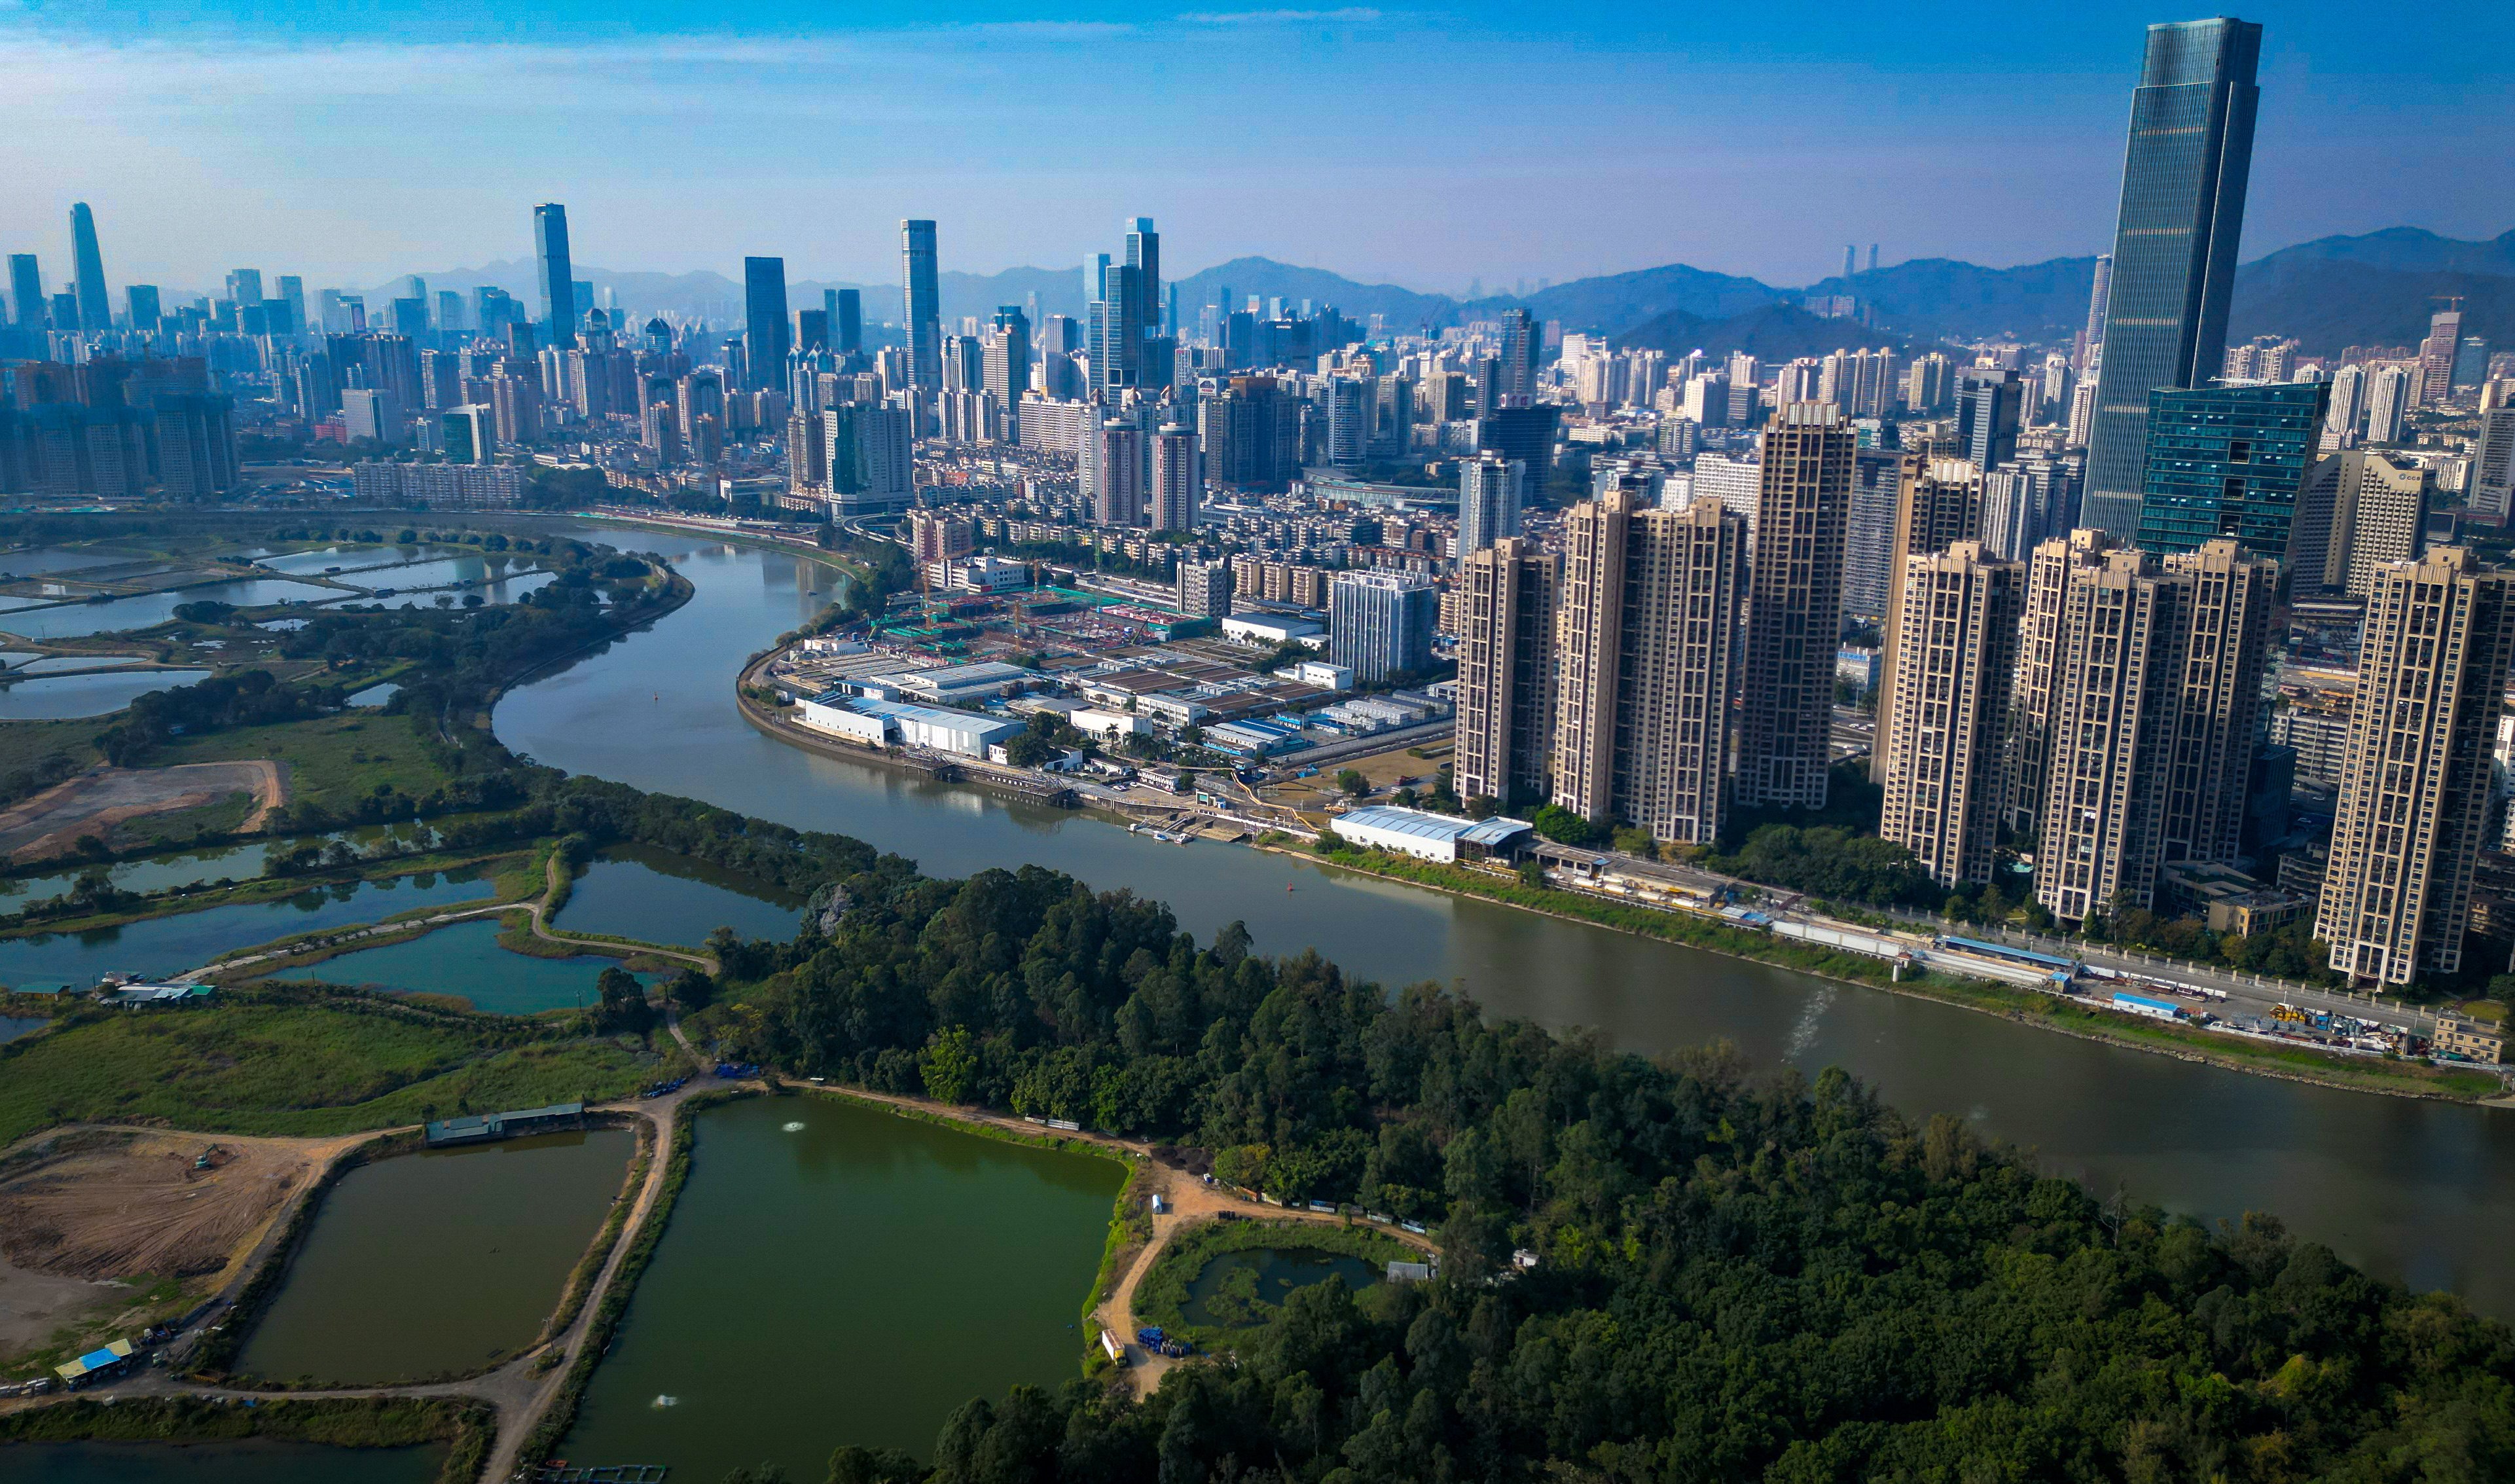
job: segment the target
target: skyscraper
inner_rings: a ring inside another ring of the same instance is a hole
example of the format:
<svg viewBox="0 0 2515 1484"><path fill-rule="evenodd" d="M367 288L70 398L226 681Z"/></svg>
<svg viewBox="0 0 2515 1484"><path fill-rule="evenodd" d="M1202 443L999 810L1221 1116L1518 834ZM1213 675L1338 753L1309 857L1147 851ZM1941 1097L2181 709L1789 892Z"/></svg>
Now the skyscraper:
<svg viewBox="0 0 2515 1484"><path fill-rule="evenodd" d="M2127 536L2138 528L2150 391L2199 387L2220 367L2247 184L2258 90L2254 82L2262 28L2253 22L2220 19L2150 26L2141 79L2133 97L2090 442L2082 523Z"/></svg>
<svg viewBox="0 0 2515 1484"><path fill-rule="evenodd" d="M2247 552L2288 560L2300 493L2317 456L2330 387L2319 382L2152 391L2137 545L2159 553L2195 551L2211 539L2233 536Z"/></svg>
<svg viewBox="0 0 2515 1484"><path fill-rule="evenodd" d="M1526 309L1505 309L1502 317L1502 353L1490 386L1488 402L1478 410L1488 416L1501 408L1528 407L1536 395L1543 353L1543 328Z"/></svg>
<svg viewBox="0 0 2515 1484"><path fill-rule="evenodd" d="M47 326L49 315L37 256L32 254L14 254L9 257L10 291L12 306L12 324L22 329L39 330Z"/></svg>
<svg viewBox="0 0 2515 1484"><path fill-rule="evenodd" d="M2318 589L2368 597L2381 567L2418 556L2435 481L2433 470L2380 450L2358 448L2317 460L2304 484L2288 552L2293 593L2311 597Z"/></svg>
<svg viewBox="0 0 2515 1484"><path fill-rule="evenodd" d="M1981 467L1963 458L1943 458L1917 452L1905 455L1901 461L1891 540L1888 549L1887 592L1884 604L1877 716L1883 720L1895 711L1901 649L1898 639L1904 606L1904 589L1912 558L1941 553L1956 543L1979 541L1982 533L1985 482ZM1872 780L1885 781L1890 762L1888 751L1880 745L1872 752Z"/></svg>
<svg viewBox="0 0 2515 1484"><path fill-rule="evenodd" d="M2095 262L2088 316L2075 348L2072 363L2073 369L2084 374L2099 357L2112 277L2113 260L2110 254L2098 255Z"/></svg>
<svg viewBox="0 0 2515 1484"><path fill-rule="evenodd" d="M1846 519L1852 481L1855 438L1847 420L1829 402L1788 404L1772 415L1764 435L1746 655L1737 785L1739 804L1823 807L1827 800L1835 662L1838 634Z"/></svg>
<svg viewBox="0 0 2515 1484"><path fill-rule="evenodd" d="M1617 486L1577 507L1568 515L1555 639L1556 693L1550 802L1581 816L1629 822L1661 840L1709 845L1720 831L1736 664L1735 638L1747 560L1744 518L1711 501L1698 501L1682 512L1642 508L1633 490ZM1827 682L1830 705L1832 662L1828 643Z"/></svg>
<svg viewBox="0 0 2515 1484"><path fill-rule="evenodd" d="M2442 547L2418 560L2380 567L2369 595L2356 698L2341 771L2341 786L2314 935L2330 945L2329 967L2366 985L2406 985L2420 971L2451 974L2459 969L2473 875L2492 800L2492 751L2502 707L2503 680L2515 651L2515 574L2485 571L2466 550Z"/></svg>
<svg viewBox="0 0 2515 1484"><path fill-rule="evenodd" d="M1461 560L1500 539L1519 535L1526 469L1520 461L1486 452L1472 459L1460 459L1460 504L1455 555Z"/></svg>
<svg viewBox="0 0 2515 1484"><path fill-rule="evenodd" d="M787 310L787 286L783 257L745 257L746 362L749 390L771 390L785 385L787 358L791 350L791 327Z"/></svg>
<svg viewBox="0 0 2515 1484"><path fill-rule="evenodd" d="M1193 531L1196 527L1203 497L1200 457L1194 431L1185 426L1174 423L1161 425L1153 439L1153 479L1151 492L1150 526L1155 531Z"/></svg>
<svg viewBox="0 0 2515 1484"><path fill-rule="evenodd" d="M1086 471L1094 523L1101 526L1134 526L1142 524L1145 513L1143 482L1144 452L1141 429L1133 422L1109 417L1091 433Z"/></svg>
<svg viewBox="0 0 2515 1484"><path fill-rule="evenodd" d="M1161 334L1164 297L1160 267L1160 239L1152 217L1131 218L1125 241L1126 264L1136 270L1134 280L1135 299L1133 309L1133 317L1143 338Z"/></svg>
<svg viewBox="0 0 2515 1484"><path fill-rule="evenodd" d="M2420 405L2431 405L2446 399L2452 388L2455 355L2461 340L2462 315L2456 299L2445 309L2432 314L2429 333L2419 347L2419 377L2417 398Z"/></svg>
<svg viewBox="0 0 2515 1484"><path fill-rule="evenodd" d="M109 331L113 324L96 226L90 205L80 201L71 208L75 289L79 331L94 333Z"/></svg>
<svg viewBox="0 0 2515 1484"><path fill-rule="evenodd" d="M574 302L574 282L565 210L562 204L547 203L535 208L536 258L539 267L542 317L547 342L557 348L569 344L578 323L579 307Z"/></svg>
<svg viewBox="0 0 2515 1484"><path fill-rule="evenodd" d="M2242 552L2233 539L2214 539L2197 552L2163 556L2130 549L2095 557L2089 532L2039 549L2033 580L2065 584L2058 595L2030 594L2018 696L2025 726L2041 741L2037 900L2071 924L2126 907L2150 907L2158 868L2168 861L2227 861L2239 850L2265 668L2277 562ZM2048 639L2038 634L2038 620L2054 619Z"/></svg>
<svg viewBox="0 0 2515 1484"><path fill-rule="evenodd" d="M154 332L161 317L159 289L153 285L131 284L126 286L127 316L132 330L144 334Z"/></svg>
<svg viewBox="0 0 2515 1484"><path fill-rule="evenodd" d="M1464 553L1457 586L1460 634L1455 788L1462 799L1487 798L1505 808L1546 797L1554 743L1556 628L1561 559L1520 537L1505 536L1486 547Z"/></svg>
<svg viewBox="0 0 2515 1484"><path fill-rule="evenodd" d="M860 354L862 350L862 318L860 290L849 288L829 291L831 297L833 351L843 357Z"/></svg>
<svg viewBox="0 0 2515 1484"><path fill-rule="evenodd" d="M1933 880L1946 886L1991 882L2004 791L2004 740L2027 581L2024 565L1992 556L1979 542L1960 541L1935 553L1907 557L1900 590L1895 663L1903 683L1878 710L1879 749L1886 761L1880 835L1910 849Z"/></svg>
<svg viewBox="0 0 2515 1484"><path fill-rule="evenodd" d="M2013 371L1976 370L1959 375L1957 392L1957 447L1953 451L1985 472L2014 458L2026 389Z"/></svg>
<svg viewBox="0 0 2515 1484"><path fill-rule="evenodd" d="M1009 417L1017 417L1020 404L1030 388L1031 345L1030 324L1023 310L1018 306L1000 306L985 341L983 356L983 389L998 399Z"/></svg>
<svg viewBox="0 0 2515 1484"><path fill-rule="evenodd" d="M911 388L929 392L941 387L941 338L938 265L934 221L910 219L902 221L904 309Z"/></svg>

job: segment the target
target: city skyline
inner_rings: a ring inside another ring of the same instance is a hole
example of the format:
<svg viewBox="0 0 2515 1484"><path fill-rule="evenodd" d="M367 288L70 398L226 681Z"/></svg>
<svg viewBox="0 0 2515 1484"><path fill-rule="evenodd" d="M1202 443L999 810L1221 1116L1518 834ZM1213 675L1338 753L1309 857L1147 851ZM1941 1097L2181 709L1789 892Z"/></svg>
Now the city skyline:
<svg viewBox="0 0 2515 1484"><path fill-rule="evenodd" d="M1835 23L1747 56L1744 22L1691 21L1681 35L1640 15L1579 16L1541 35L1478 11L1430 18L1374 11L1201 13L1125 22L1046 23L1009 12L918 25L877 13L843 33L745 14L748 29L689 35L639 12L560 12L524 33L413 16L387 38L371 9L361 24L232 3L206 16L66 12L38 3L0 20L0 120L86 129L93 147L34 155L17 187L32 225L62 221L72 200L95 204L120 279L207 286L233 262L272 257L343 286L526 255L502 225L515 201L568 200L575 212L578 260L662 272L731 268L744 255L784 255L799 278L882 282L887 235L903 216L941 220L955 243L946 266L975 271L1082 263L1107 237L1106 222L1150 209L1195 264L1257 255L1446 292L1682 262L1781 283L1813 282L1837 268L1843 241L1887 243L1888 255L2020 264L2101 251L2119 191L2122 71L2153 11L2110 6L2019 33L1959 23L1980 8L1942 6ZM2246 255L2329 233L2410 224L2459 236L2494 235L2515 180L2480 57L2510 22L2494 16L2359 18L2273 16ZM1263 107L1267 129L1218 129L1192 168L1038 161L1039 115L1078 64L1151 100L1184 94L1216 120ZM1528 63L1519 108L1468 107L1458 85L1499 47ZM1323 143L1415 117L1367 166L1320 167ZM1778 159L1822 188L1778 194L1758 189L1757 171ZM1610 238L1562 202L1610 199L1621 227ZM811 149L736 146L808 128ZM2002 129L1981 130L1985 99L2014 99ZM1930 191L1908 188L1918 162L1933 172ZM311 134L324 150L275 147ZM57 227L29 245L51 259Z"/></svg>

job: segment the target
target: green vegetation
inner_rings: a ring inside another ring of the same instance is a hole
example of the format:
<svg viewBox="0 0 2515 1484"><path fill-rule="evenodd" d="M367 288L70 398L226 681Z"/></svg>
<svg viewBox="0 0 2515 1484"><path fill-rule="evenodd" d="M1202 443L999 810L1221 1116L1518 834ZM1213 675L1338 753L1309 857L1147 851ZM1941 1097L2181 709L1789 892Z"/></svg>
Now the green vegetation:
<svg viewBox="0 0 2515 1484"><path fill-rule="evenodd" d="M1235 1368L1183 1367L1141 1406L1087 1382L961 1408L935 1444L936 1484L1048 1478L1271 1479L1361 1484L1430 1479L2475 1480L2515 1468L2515 1337L2444 1295L2417 1296L2359 1273L2258 1215L2218 1231L2039 1175L2027 1155L1983 1146L1953 1117L1910 1124L1841 1072L1753 1080L1725 1049L1643 1059L1520 1021L1488 1022L1465 1001L1425 983L1389 996L1315 957L1258 959L1235 926L1200 949L1159 905L1029 867L949 882L857 876L834 928L752 954L767 981L746 1001L709 1011L744 1052L807 1072L910 1092L946 1080L954 1095L1214 1150L1216 1166L1292 1198L1340 1199L1438 1222L1444 1276L1427 1285L1302 1288L1240 1345Z"/></svg>
<svg viewBox="0 0 2515 1484"><path fill-rule="evenodd" d="M0 1046L0 1145L51 1125L82 1121L160 1124L190 1130L257 1134L322 1135L568 1099L620 1096L654 1077L658 1059L608 1041L587 1041L566 1024L472 1014L322 986L265 984L223 991L212 1008L143 1013L87 1009L63 1014L47 1034Z"/></svg>
<svg viewBox="0 0 2515 1484"><path fill-rule="evenodd" d="M287 1400L251 1406L185 1397L79 1399L0 1416L0 1442L139 1441L194 1443L261 1438L352 1448L401 1447L442 1442L451 1450L439 1473L440 1484L474 1479L494 1439L495 1415L487 1405L466 1399L392 1397Z"/></svg>
<svg viewBox="0 0 2515 1484"><path fill-rule="evenodd" d="M411 717L351 713L269 725L252 725L176 738L152 750L149 765L242 760L269 759L285 766L291 804L282 811L283 828L315 828L303 822L320 814L329 820L356 817L369 798L394 797L409 809L456 782L440 748L433 747Z"/></svg>
<svg viewBox="0 0 2515 1484"><path fill-rule="evenodd" d="M1210 1346L1237 1346L1273 1318L1280 1307L1250 1291L1229 1296L1246 1315L1246 1322L1225 1327L1191 1323L1184 1311L1193 1285L1217 1257L1238 1252L1310 1250L1360 1258L1380 1266L1390 1260L1416 1260L1422 1255L1372 1227L1291 1221L1216 1221L1193 1228L1175 1237L1155 1265L1136 1285L1134 1305L1138 1318Z"/></svg>

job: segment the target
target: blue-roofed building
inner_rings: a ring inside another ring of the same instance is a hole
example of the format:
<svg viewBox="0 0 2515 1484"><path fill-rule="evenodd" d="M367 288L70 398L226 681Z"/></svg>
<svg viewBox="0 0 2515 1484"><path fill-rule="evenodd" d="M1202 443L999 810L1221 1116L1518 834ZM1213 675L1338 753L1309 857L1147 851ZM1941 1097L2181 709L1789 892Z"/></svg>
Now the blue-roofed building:
<svg viewBox="0 0 2515 1484"><path fill-rule="evenodd" d="M1329 828L1335 835L1358 845L1392 850L1442 863L1495 857L1509 859L1529 847L1535 839L1532 824L1501 816L1478 820L1395 806L1365 805L1331 819Z"/></svg>

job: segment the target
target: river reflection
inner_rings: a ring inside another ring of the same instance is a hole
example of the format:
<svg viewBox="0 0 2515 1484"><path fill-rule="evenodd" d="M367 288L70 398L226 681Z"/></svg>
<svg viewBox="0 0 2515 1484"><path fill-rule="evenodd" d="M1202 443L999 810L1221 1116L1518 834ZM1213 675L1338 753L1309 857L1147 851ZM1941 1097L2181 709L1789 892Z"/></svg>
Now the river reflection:
<svg viewBox="0 0 2515 1484"><path fill-rule="evenodd" d="M739 665L818 607L795 583L799 557L641 530L578 527L565 534L671 556L697 589L691 603L643 632L505 697L494 715L500 739L543 763L810 828L852 834L945 877L1034 862L1167 902L1199 937L1242 919L1263 952L1316 948L1354 974L1391 984L1425 978L1464 987L1492 1012L1598 1028L1618 1045L1648 1052L1728 1037L1760 1064L1843 1065L1914 1117L1952 1111L1992 1136L2035 1147L2052 1171L2211 1220L2264 1209L2372 1270L2423 1287L2451 1287L2493 1314L2515 1317L2515 1265L2503 1261L2503 1233L2515 1227L2515 1113L2317 1089L2070 1039L1982 1014L1424 890L1241 846L1165 845L1077 814L1016 806L883 768L799 752L752 731L733 706L730 681Z"/></svg>

